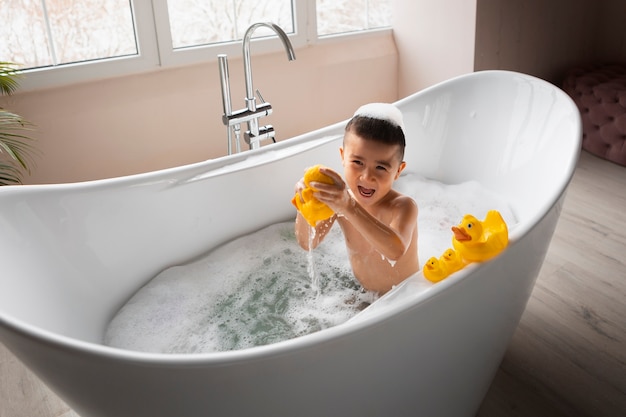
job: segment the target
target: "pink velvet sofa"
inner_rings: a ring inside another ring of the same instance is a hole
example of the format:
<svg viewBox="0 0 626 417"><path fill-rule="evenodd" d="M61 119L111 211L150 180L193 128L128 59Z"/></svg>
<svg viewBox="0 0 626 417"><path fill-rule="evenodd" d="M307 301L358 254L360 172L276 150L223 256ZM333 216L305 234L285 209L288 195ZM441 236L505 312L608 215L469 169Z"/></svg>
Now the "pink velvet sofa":
<svg viewBox="0 0 626 417"><path fill-rule="evenodd" d="M595 155L626 167L626 65L620 64L606 64L604 65L592 65L573 68L566 74L563 84L563 90L571 96L577 105L581 113L583 128L583 149Z"/></svg>

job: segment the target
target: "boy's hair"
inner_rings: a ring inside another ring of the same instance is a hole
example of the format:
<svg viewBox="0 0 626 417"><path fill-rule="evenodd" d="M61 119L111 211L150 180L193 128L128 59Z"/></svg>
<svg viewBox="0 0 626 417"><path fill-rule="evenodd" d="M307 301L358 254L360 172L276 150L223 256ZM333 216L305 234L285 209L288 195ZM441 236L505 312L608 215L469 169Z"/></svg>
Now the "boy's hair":
<svg viewBox="0 0 626 417"><path fill-rule="evenodd" d="M406 143L404 133L401 127L386 120L364 116L356 115L348 122L345 128L346 132L351 132L366 140L369 140L389 145L399 145L400 160L403 160Z"/></svg>

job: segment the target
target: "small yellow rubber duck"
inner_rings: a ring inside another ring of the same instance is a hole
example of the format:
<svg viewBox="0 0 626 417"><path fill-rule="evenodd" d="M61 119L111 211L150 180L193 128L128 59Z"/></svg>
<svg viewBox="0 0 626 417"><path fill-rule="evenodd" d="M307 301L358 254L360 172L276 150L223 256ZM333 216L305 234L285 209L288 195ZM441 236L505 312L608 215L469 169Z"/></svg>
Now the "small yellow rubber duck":
<svg viewBox="0 0 626 417"><path fill-rule="evenodd" d="M451 248L448 248L442 255L438 261L443 264L448 274L448 275L458 271L463 268L466 264L458 252Z"/></svg>
<svg viewBox="0 0 626 417"><path fill-rule="evenodd" d="M480 262L485 261L493 257L502 251L508 244L508 228L501 215L497 210L490 210L482 222L469 214L464 216L461 223L457 226L452 227L453 236L452 241L454 248L466 262Z"/></svg>
<svg viewBox="0 0 626 417"><path fill-rule="evenodd" d="M427 261L422 270L424 277L428 280L435 283L440 281L449 276L443 264L440 260L435 257L430 257Z"/></svg>
<svg viewBox="0 0 626 417"><path fill-rule="evenodd" d="M323 165L316 165L307 169L304 175L304 183L306 187L301 193L302 199L298 193L292 198L292 203L298 210L309 224L313 227L320 221L330 218L335 213L329 206L316 199L312 194L317 190L310 186L310 182L319 182L329 184L334 184L333 179L328 176L321 173L320 169Z"/></svg>

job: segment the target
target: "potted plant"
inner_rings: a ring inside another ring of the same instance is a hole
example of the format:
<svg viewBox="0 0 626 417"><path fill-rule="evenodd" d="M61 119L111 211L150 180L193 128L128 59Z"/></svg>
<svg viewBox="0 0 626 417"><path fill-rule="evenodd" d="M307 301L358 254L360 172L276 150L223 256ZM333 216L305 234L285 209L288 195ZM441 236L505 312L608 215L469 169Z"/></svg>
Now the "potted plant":
<svg viewBox="0 0 626 417"><path fill-rule="evenodd" d="M33 125L18 115L0 107L0 185L21 184L22 175L24 171L29 172L32 164L32 156L34 149L32 143L33 139L26 135L28 132L33 130ZM0 95L11 95L18 88L20 75L17 70L17 66L12 63L0 61Z"/></svg>

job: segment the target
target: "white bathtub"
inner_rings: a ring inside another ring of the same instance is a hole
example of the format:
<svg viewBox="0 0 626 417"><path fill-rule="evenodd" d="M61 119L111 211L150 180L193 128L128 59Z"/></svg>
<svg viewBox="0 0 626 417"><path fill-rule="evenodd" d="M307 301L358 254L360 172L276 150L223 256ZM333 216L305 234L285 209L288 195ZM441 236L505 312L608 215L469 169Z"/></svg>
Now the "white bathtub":
<svg viewBox="0 0 626 417"><path fill-rule="evenodd" d="M450 80L397 102L404 115L408 140L406 159L409 167L428 177L448 183L477 180L509 201L519 222L511 231L509 249L488 263L472 265L436 285L426 285L420 275L408 279L355 318L342 325L280 343L236 351L185 355L149 354L110 348L101 343L107 323L124 302L153 276L166 267L189 260L226 241L296 215L290 203L294 183L306 167L319 162L341 170L338 152L344 122L257 150L179 168L114 179L74 184L0 188L0 340L53 390L83 417L196 416L377 416L473 416L489 386L530 295L559 216L566 188L574 170L582 138L578 109L562 91L547 82L514 72L478 72Z"/></svg>

